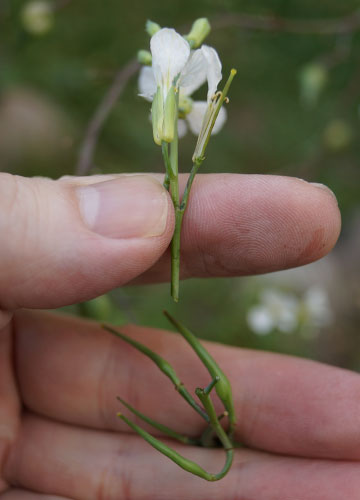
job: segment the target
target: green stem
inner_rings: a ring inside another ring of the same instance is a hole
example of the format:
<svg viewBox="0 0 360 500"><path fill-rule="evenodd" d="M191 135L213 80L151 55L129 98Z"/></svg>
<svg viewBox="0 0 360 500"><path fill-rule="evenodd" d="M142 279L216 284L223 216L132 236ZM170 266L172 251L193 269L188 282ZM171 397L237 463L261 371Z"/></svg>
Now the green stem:
<svg viewBox="0 0 360 500"><path fill-rule="evenodd" d="M215 388L216 392L223 403L228 413L229 423L230 425L229 434L232 438L235 429L236 421L236 417L232 395L232 391L230 382L224 373L210 354L191 331L173 317L166 311L163 312L168 319L191 346L198 356L209 372L212 378L216 378L218 376L220 379Z"/></svg>
<svg viewBox="0 0 360 500"><path fill-rule="evenodd" d="M175 227L171 245L171 294L175 302L178 302L179 298L179 286L180 264L180 242L182 218L183 214L181 212L179 194L178 169L178 136L177 131L178 109L178 94L177 96L176 113L174 138L170 145L170 166L169 170L170 191L175 212Z"/></svg>
<svg viewBox="0 0 360 500"><path fill-rule="evenodd" d="M227 473L231 467L234 455L233 444L218 420L210 395L210 391L218 381L214 379L214 383L208 393L206 390L198 388L195 391L197 395L202 403L210 418L210 423L213 429L220 440L226 452L226 461L224 466L221 472L215 475L216 480L223 478Z"/></svg>
<svg viewBox="0 0 360 500"><path fill-rule="evenodd" d="M200 438L201 445L204 447L209 447L211 448L216 446L216 443L214 439L215 433L213 428L210 424L203 432ZM229 412L225 411L217 417L219 421L228 416L228 413Z"/></svg>
<svg viewBox="0 0 360 500"><path fill-rule="evenodd" d="M167 191L168 189L169 191L170 181L170 174L171 166L169 156L168 148L168 144L164 141L162 141L162 153L164 161L166 171L165 173L165 177L163 185Z"/></svg>
<svg viewBox="0 0 360 500"><path fill-rule="evenodd" d="M203 159L197 159L194 163L191 170L185 189L180 207L182 212L184 213L186 209L188 200L190 193L191 188L196 174L203 161Z"/></svg>

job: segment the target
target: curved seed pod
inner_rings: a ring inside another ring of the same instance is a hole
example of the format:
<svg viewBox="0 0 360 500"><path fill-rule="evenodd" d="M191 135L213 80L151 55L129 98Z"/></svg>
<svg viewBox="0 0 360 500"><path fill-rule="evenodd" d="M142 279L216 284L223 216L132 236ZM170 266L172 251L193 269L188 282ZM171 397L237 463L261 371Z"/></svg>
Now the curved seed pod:
<svg viewBox="0 0 360 500"><path fill-rule="evenodd" d="M105 330L128 343L151 359L158 367L173 383L176 389L179 393L188 403L191 406L209 423L209 417L204 411L196 402L184 386L177 375L177 374L170 364L163 358L144 345L138 342L124 334L119 332L107 325L103 324L102 326Z"/></svg>
<svg viewBox="0 0 360 500"><path fill-rule="evenodd" d="M174 318L165 310L164 314L191 346L206 367L213 379L219 376L219 381L216 383L215 388L216 392L223 403L225 408L229 412L230 434L232 434L236 423L236 419L231 386L230 382L224 373L213 358L202 345L191 331Z"/></svg>
<svg viewBox="0 0 360 500"><path fill-rule="evenodd" d="M152 446L160 452L169 458L183 469L208 481L216 481L223 478L230 468L233 456L233 450L228 450L225 466L221 472L217 474L213 474L206 471L196 463L184 457L174 450L153 436L120 413L118 413L118 417L121 419Z"/></svg>

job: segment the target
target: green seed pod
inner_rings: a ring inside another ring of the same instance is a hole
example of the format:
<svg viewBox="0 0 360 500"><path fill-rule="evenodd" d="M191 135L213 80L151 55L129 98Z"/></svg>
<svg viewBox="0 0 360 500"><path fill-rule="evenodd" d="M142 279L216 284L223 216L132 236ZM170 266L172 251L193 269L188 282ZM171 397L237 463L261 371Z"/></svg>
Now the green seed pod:
<svg viewBox="0 0 360 500"><path fill-rule="evenodd" d="M198 340L192 332L169 314L167 311L163 311L165 315L176 328L179 332L192 347L207 369L213 379L219 378L215 386L215 391L223 403L225 408L229 414L229 419L231 426L231 431L236 424L236 419L231 386L230 382L224 373L212 357Z"/></svg>

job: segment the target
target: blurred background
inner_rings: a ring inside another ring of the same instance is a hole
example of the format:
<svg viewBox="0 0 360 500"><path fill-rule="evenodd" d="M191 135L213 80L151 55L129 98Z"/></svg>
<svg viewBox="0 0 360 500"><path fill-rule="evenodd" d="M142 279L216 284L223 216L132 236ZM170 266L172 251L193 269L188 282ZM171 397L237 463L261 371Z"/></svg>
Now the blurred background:
<svg viewBox="0 0 360 500"><path fill-rule="evenodd" d="M233 66L239 71L231 89L228 121L219 135L211 141L203 171L281 174L327 184L338 198L343 218L343 232L335 250L323 260L299 269L250 278L187 281L182 284L180 304L175 307L170 298L168 284L143 287L127 287L84 304L68 308L68 312L121 324L128 321L160 327L169 327L160 312L166 307L201 337L235 345L300 355L360 371L360 168L360 13L358 0L325 0L315 3L311 0L187 0L171 2L74 0L35 1L0 0L0 170L28 176L41 175L55 178L78 171L100 172L163 171L159 149L154 145L148 116L149 105L137 95L136 66L131 62L138 50L148 48L149 38L144 29L147 18L187 33L195 18L207 16L214 28L206 42L217 48L226 74ZM180 169L186 171L197 139L189 134L181 142Z"/></svg>

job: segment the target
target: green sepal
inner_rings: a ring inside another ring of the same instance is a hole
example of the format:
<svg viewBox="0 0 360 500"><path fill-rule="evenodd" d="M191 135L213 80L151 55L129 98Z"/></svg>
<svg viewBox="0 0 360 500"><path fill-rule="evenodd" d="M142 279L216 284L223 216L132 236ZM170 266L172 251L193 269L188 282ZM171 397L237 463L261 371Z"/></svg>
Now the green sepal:
<svg viewBox="0 0 360 500"><path fill-rule="evenodd" d="M162 140L163 131L164 113L164 109L162 91L160 86L158 86L157 91L154 97L152 104L151 112L153 131L153 136L154 140L157 145L161 146Z"/></svg>
<svg viewBox="0 0 360 500"><path fill-rule="evenodd" d="M163 133L163 137L162 137L164 141L169 143L173 141L175 134L176 115L177 109L177 102L175 89L172 85L167 95L165 103L164 122Z"/></svg>

